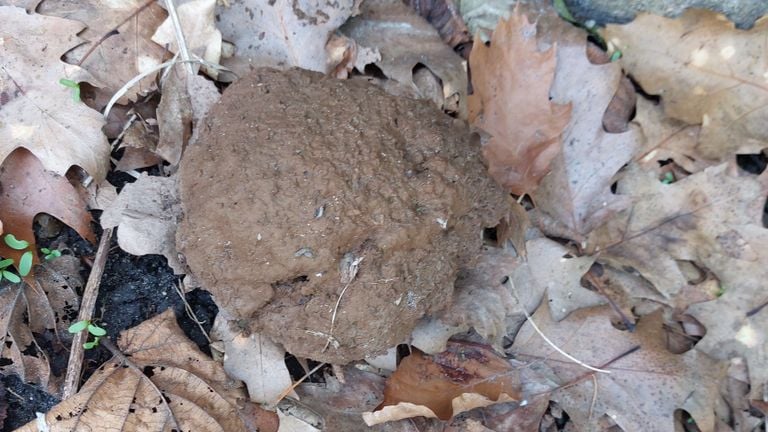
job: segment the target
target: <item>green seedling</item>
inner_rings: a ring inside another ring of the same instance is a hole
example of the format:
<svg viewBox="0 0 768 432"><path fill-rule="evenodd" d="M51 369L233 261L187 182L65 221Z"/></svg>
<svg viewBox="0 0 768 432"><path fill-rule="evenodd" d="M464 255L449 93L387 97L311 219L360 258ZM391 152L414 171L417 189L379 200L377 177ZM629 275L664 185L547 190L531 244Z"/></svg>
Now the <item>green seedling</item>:
<svg viewBox="0 0 768 432"><path fill-rule="evenodd" d="M611 62L615 62L619 60L622 56L623 54L621 50L617 49L611 54L610 60Z"/></svg>
<svg viewBox="0 0 768 432"><path fill-rule="evenodd" d="M28 241L16 239L16 237L12 234L6 234L4 237L4 241L7 246L15 250L22 250L26 249L29 245Z"/></svg>
<svg viewBox="0 0 768 432"><path fill-rule="evenodd" d="M5 259L0 261L0 281L4 278L13 283L17 283L21 282L20 277L14 273L5 269L13 265L14 261L13 259Z"/></svg>
<svg viewBox="0 0 768 432"><path fill-rule="evenodd" d="M725 294L726 290L726 287L722 285L720 285L717 292L715 294L718 298Z"/></svg>
<svg viewBox="0 0 768 432"><path fill-rule="evenodd" d="M98 346L101 338L106 336L107 332L104 328L100 327L89 320L82 320L72 324L68 329L69 333L75 334L85 330L95 338L91 341L88 341L83 344L84 349L92 349Z"/></svg>
<svg viewBox="0 0 768 432"><path fill-rule="evenodd" d="M22 255L17 268L20 276L25 277L30 273L32 267L33 257L33 251L25 251Z"/></svg>
<svg viewBox="0 0 768 432"><path fill-rule="evenodd" d="M73 89L72 94L73 100L76 102L80 102L80 90L79 83L68 79L63 78L59 80L60 84L65 87Z"/></svg>
<svg viewBox="0 0 768 432"><path fill-rule="evenodd" d="M45 248L45 247L40 249L44 256L44 260L49 261L62 256L61 250Z"/></svg>
<svg viewBox="0 0 768 432"><path fill-rule="evenodd" d="M675 182L675 178L673 173L671 172L667 172L661 180L661 183L666 184L671 184Z"/></svg>

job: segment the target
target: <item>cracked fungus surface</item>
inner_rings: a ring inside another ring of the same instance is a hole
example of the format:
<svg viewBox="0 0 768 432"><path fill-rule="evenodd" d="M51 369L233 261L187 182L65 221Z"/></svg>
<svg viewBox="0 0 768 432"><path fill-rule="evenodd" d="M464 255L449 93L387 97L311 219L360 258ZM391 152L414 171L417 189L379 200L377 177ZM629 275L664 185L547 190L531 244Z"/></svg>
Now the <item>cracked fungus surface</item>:
<svg viewBox="0 0 768 432"><path fill-rule="evenodd" d="M488 176L465 124L444 115L426 102L393 97L366 82L334 80L313 72L260 69L230 86L208 116L198 143L188 149L180 169L180 187L184 216L177 233L177 244L195 274L229 316L254 331L266 334L295 355L338 364L380 353L405 340L419 318L448 306L459 266L471 264L481 249L481 228L495 225L505 210L506 196ZM334 323L333 342L325 351L335 303L346 286Z"/></svg>

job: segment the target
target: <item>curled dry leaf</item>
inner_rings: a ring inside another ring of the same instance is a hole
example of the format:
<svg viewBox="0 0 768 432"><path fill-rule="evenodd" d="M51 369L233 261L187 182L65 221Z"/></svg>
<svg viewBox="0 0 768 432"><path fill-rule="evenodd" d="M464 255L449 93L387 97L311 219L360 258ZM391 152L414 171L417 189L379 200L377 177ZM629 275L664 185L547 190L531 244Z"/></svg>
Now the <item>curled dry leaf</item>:
<svg viewBox="0 0 768 432"><path fill-rule="evenodd" d="M496 180L517 195L534 192L542 178L549 172L551 163L561 150L561 136L570 118L571 107L550 102L550 87L554 78L556 59L556 49L552 48L545 52L537 51L536 26L516 12L508 21L502 21L494 32L490 47L486 47L480 40L476 40L470 58L474 94L470 96L469 103L470 121L490 135L484 146L483 152L489 164L489 171Z"/></svg>
<svg viewBox="0 0 768 432"><path fill-rule="evenodd" d="M690 124L702 124L700 142L697 149L706 158L724 161L735 153L759 153L768 143L768 89L765 84L765 73L768 68L768 60L764 54L768 48L765 33L768 28L768 18L760 19L751 30L737 30L732 23L711 11L689 10L676 20L648 14L639 15L632 23L624 25L608 25L604 37L622 52L622 65L640 84L647 93L661 95L666 115ZM660 48L659 40L669 41Z"/></svg>
<svg viewBox="0 0 768 432"><path fill-rule="evenodd" d="M552 171L541 183L533 197L538 208L551 216L571 230L583 236L631 203L627 198L612 194L610 188L618 171L629 161L640 146L640 137L636 127L624 133L607 133L603 128L604 113L620 87L623 76L621 69L616 63L597 65L591 63L587 57L587 36L584 32L574 29L563 34L558 45L556 75L551 89L553 102L572 105L570 121L564 132L562 152L556 155L552 164Z"/></svg>
<svg viewBox="0 0 768 432"><path fill-rule="evenodd" d="M86 204L77 191L66 178L45 169L39 160L26 149L20 148L9 154L0 167L0 217L3 221L5 232L14 234L18 239L27 241L29 245L28 250L36 250L33 223L35 216L41 213L50 214L72 228L84 238L92 242L96 239L90 227L91 217L86 210ZM0 256L13 259L18 263L24 251L12 249L0 241ZM37 255L33 254L34 263L39 262Z"/></svg>
<svg viewBox="0 0 768 432"><path fill-rule="evenodd" d="M123 250L134 255L160 254L166 257L169 265L177 275L185 272L185 267L180 261L175 245L176 225L181 213L177 186L175 177L157 177L144 174L135 182L126 185L116 199L104 212L101 217L102 228L118 227L118 243Z"/></svg>
<svg viewBox="0 0 768 432"><path fill-rule="evenodd" d="M447 111L456 112L462 118L466 118L466 104L467 74L464 60L443 42L435 29L400 0L368 0L363 3L361 15L351 19L341 28L341 32L356 41L359 46L378 51L382 57L373 64L379 67L385 76L402 86L401 94L409 94L417 98L431 98L428 89L421 85L415 73L420 69L425 69L433 75L440 84L438 94L440 101L439 106ZM358 70L363 71L365 64L362 69L357 65Z"/></svg>
<svg viewBox="0 0 768 432"><path fill-rule="evenodd" d="M377 411L364 413L363 418L368 425L418 416L434 417L446 420L464 411L501 402L521 401L521 393L518 373L507 360L497 354L488 346L466 343L450 342L446 351L435 355L426 355L417 350L403 360L397 369L387 381L384 393L385 398Z"/></svg>
<svg viewBox="0 0 768 432"><path fill-rule="evenodd" d="M221 31L224 39L235 44L235 57L221 60L223 64L241 75L256 67L274 67L283 68L298 67L314 71L325 72L327 63L325 45L332 33L356 12L359 3L354 0L341 0L334 2L325 2L314 0L291 1L287 0L232 0L217 9L217 26Z"/></svg>
<svg viewBox="0 0 768 432"><path fill-rule="evenodd" d="M414 10L436 28L441 37L445 43L454 48L461 44L471 42L472 37L453 0L408 0L407 2Z"/></svg>
<svg viewBox="0 0 768 432"><path fill-rule="evenodd" d="M97 370L76 395L59 403L45 415L45 422L51 432L103 430L158 431L171 429L201 431L247 431L246 422L252 420L268 425L274 414L248 406L243 389L228 378L221 365L200 352L193 342L189 341L178 326L171 309L137 326L121 333L118 344L127 359L114 358ZM37 431L38 427L34 421L17 430L23 432Z"/></svg>
<svg viewBox="0 0 768 432"><path fill-rule="evenodd" d="M37 13L75 20L83 23L87 26L79 36L89 42L67 52L63 59L72 64L79 63L89 50L93 49L95 44L100 42L98 48L91 52L81 65L98 80L99 102L104 104L129 80L161 63L166 49L150 40L153 33L167 15L158 2L154 2L128 21L123 23L130 15L147 3L146 0L103 1L99 0L78 0L75 8L71 0L46 0L38 8ZM155 73L142 80L128 92L121 101L136 100L137 95L144 94L154 88ZM102 41L99 40L122 23L118 31Z"/></svg>
<svg viewBox="0 0 768 432"><path fill-rule="evenodd" d="M23 8L0 6L0 22L5 23L0 29L0 122L0 161L5 160L16 148L23 147L39 158L43 166L62 176L74 165L80 166L98 182L104 179L109 167L109 146L101 128L104 124L102 116L81 102L73 100L72 89L63 86L58 81L65 79L75 82L91 81L92 77L82 68L62 62L60 58L68 50L82 42L76 35L83 29L83 25L75 21L34 14L28 15Z"/></svg>

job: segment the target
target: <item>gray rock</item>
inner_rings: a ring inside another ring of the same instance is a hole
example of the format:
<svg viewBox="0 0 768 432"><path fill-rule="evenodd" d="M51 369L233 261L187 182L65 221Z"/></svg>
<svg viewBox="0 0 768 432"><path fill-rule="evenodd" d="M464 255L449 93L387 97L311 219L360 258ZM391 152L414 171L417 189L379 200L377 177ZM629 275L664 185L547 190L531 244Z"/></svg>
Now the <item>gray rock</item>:
<svg viewBox="0 0 768 432"><path fill-rule="evenodd" d="M646 12L672 17L678 16L689 8L709 9L724 14L740 28L749 28L753 26L756 20L768 12L768 1L764 0L565 0L565 1L574 17L582 21L593 20L600 25L608 23L624 23L632 20L637 13Z"/></svg>

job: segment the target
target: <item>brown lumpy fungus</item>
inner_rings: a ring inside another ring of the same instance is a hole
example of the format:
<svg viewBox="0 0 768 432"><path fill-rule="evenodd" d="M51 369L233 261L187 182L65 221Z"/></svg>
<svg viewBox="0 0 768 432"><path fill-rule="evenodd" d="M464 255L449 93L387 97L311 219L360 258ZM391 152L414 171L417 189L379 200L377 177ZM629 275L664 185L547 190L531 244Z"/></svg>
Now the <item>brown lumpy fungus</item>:
<svg viewBox="0 0 768 432"><path fill-rule="evenodd" d="M376 354L405 340L419 318L448 306L459 266L471 264L481 250L482 228L496 225L506 206L506 195L488 176L465 122L448 117L426 102L394 97L363 81L341 81L308 71L259 69L230 86L209 114L197 143L189 148L180 166L180 189L184 213L176 240L190 268L228 316L251 330L269 336L295 355L338 364Z"/></svg>

